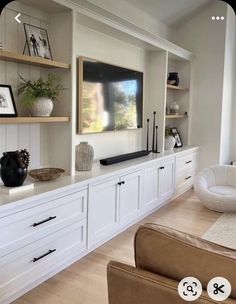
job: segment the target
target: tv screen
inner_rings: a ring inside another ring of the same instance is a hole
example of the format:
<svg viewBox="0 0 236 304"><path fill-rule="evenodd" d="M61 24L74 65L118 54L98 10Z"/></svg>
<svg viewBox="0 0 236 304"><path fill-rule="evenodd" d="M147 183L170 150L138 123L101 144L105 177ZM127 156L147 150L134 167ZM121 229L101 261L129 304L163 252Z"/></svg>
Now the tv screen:
<svg viewBox="0 0 236 304"><path fill-rule="evenodd" d="M80 78L79 127L79 133L86 134L117 130L128 130L142 127L143 107L143 73L136 71L84 58L80 58Z"/></svg>

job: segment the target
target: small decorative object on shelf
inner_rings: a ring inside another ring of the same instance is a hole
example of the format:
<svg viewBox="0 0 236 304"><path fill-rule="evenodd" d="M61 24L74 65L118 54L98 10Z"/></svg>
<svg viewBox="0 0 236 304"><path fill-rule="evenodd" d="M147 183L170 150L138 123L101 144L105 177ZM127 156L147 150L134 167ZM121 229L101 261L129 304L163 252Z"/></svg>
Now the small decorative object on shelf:
<svg viewBox="0 0 236 304"><path fill-rule="evenodd" d="M42 169L38 169L32 170L29 172L29 174L31 177L40 181L51 181L56 179L60 177L65 171L65 170L58 168L40 168Z"/></svg>
<svg viewBox="0 0 236 304"><path fill-rule="evenodd" d="M26 80L20 76L22 82L19 86L18 91L18 95L22 95L22 100L23 105L29 109L31 116L37 117L46 116L50 116L53 109L53 101L57 101L60 91L65 90L61 83L61 81L57 76L53 74L49 74L46 80L40 78L36 81Z"/></svg>
<svg viewBox="0 0 236 304"><path fill-rule="evenodd" d="M79 171L88 171L92 169L93 160L94 156L94 150L92 146L87 143L89 142L80 142L80 144L76 146L76 170Z"/></svg>
<svg viewBox="0 0 236 304"><path fill-rule="evenodd" d="M4 43L0 42L0 51L4 50L3 49L3 44Z"/></svg>
<svg viewBox="0 0 236 304"><path fill-rule="evenodd" d="M52 57L51 51L47 30L39 27L24 23L24 27L25 31L26 41L23 53L24 55L27 46L30 57L31 56L41 57L47 59L53 60Z"/></svg>
<svg viewBox="0 0 236 304"><path fill-rule="evenodd" d="M176 142L175 147L178 148L183 146L183 144L179 133L177 129L178 128L172 127L174 128L170 128L171 132L174 137Z"/></svg>
<svg viewBox="0 0 236 304"><path fill-rule="evenodd" d="M173 103L169 105L170 114L175 115L179 114L179 105L174 101Z"/></svg>
<svg viewBox="0 0 236 304"><path fill-rule="evenodd" d="M11 86L7 85L0 85L0 117L16 117L17 115L17 111L16 109L14 97Z"/></svg>
<svg viewBox="0 0 236 304"><path fill-rule="evenodd" d="M175 148L176 141L172 133L170 128L166 127L165 132L165 150L173 150L174 146Z"/></svg>
<svg viewBox="0 0 236 304"><path fill-rule="evenodd" d="M17 187L22 186L27 176L27 171L29 164L29 154L27 150L26 149L24 150L19 150L11 152L4 152L2 158L0 159L1 169L0 175L3 182L6 187Z"/></svg>
<svg viewBox="0 0 236 304"><path fill-rule="evenodd" d="M167 83L171 85L178 86L179 84L179 77L177 72L170 72L168 78Z"/></svg>

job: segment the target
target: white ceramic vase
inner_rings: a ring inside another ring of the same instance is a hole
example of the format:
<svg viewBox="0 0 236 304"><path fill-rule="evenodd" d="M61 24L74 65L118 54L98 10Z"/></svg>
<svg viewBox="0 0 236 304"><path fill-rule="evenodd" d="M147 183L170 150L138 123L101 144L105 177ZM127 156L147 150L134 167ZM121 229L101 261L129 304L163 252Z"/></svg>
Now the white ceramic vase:
<svg viewBox="0 0 236 304"><path fill-rule="evenodd" d="M175 138L171 135L167 136L165 138L165 150L173 150L174 147L176 142Z"/></svg>
<svg viewBox="0 0 236 304"><path fill-rule="evenodd" d="M52 100L46 97L40 97L42 98L37 98L37 99L34 103L29 109L31 116L50 116L51 113L53 109L53 104Z"/></svg>
<svg viewBox="0 0 236 304"><path fill-rule="evenodd" d="M76 170L79 171L88 171L92 169L93 160L94 156L94 150L92 146L87 143L89 142L80 142L80 144L76 146Z"/></svg>
<svg viewBox="0 0 236 304"><path fill-rule="evenodd" d="M170 114L178 114L179 112L179 106L175 101L169 106L170 112Z"/></svg>

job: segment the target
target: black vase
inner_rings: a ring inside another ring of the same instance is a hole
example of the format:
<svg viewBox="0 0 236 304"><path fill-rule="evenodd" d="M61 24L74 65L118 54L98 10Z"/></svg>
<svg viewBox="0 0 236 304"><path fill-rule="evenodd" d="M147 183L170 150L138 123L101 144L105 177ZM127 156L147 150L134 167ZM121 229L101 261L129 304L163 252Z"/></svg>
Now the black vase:
<svg viewBox="0 0 236 304"><path fill-rule="evenodd" d="M170 72L168 78L167 83L171 85L178 86L179 84L179 77L177 72Z"/></svg>
<svg viewBox="0 0 236 304"><path fill-rule="evenodd" d="M1 167L0 171L0 175L3 182L6 187L15 187L22 186L27 176L27 170L29 162L29 155L27 151L25 150L20 150L22 151L6 152L5 152L0 160Z"/></svg>

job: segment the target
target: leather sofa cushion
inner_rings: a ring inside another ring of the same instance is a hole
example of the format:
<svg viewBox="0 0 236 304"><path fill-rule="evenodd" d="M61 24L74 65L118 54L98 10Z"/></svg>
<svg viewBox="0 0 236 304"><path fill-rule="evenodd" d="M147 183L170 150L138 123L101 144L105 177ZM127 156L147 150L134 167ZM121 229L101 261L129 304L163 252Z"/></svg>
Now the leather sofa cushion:
<svg viewBox="0 0 236 304"><path fill-rule="evenodd" d="M231 298L236 299L236 251L210 242L202 239L173 229L158 225L152 224L146 224L140 227L136 233L135 240L135 257L136 267L145 270L180 281L185 277L192 276L198 278L201 282L205 290L208 283L212 278L220 276L224 277L230 281L232 287Z"/></svg>

